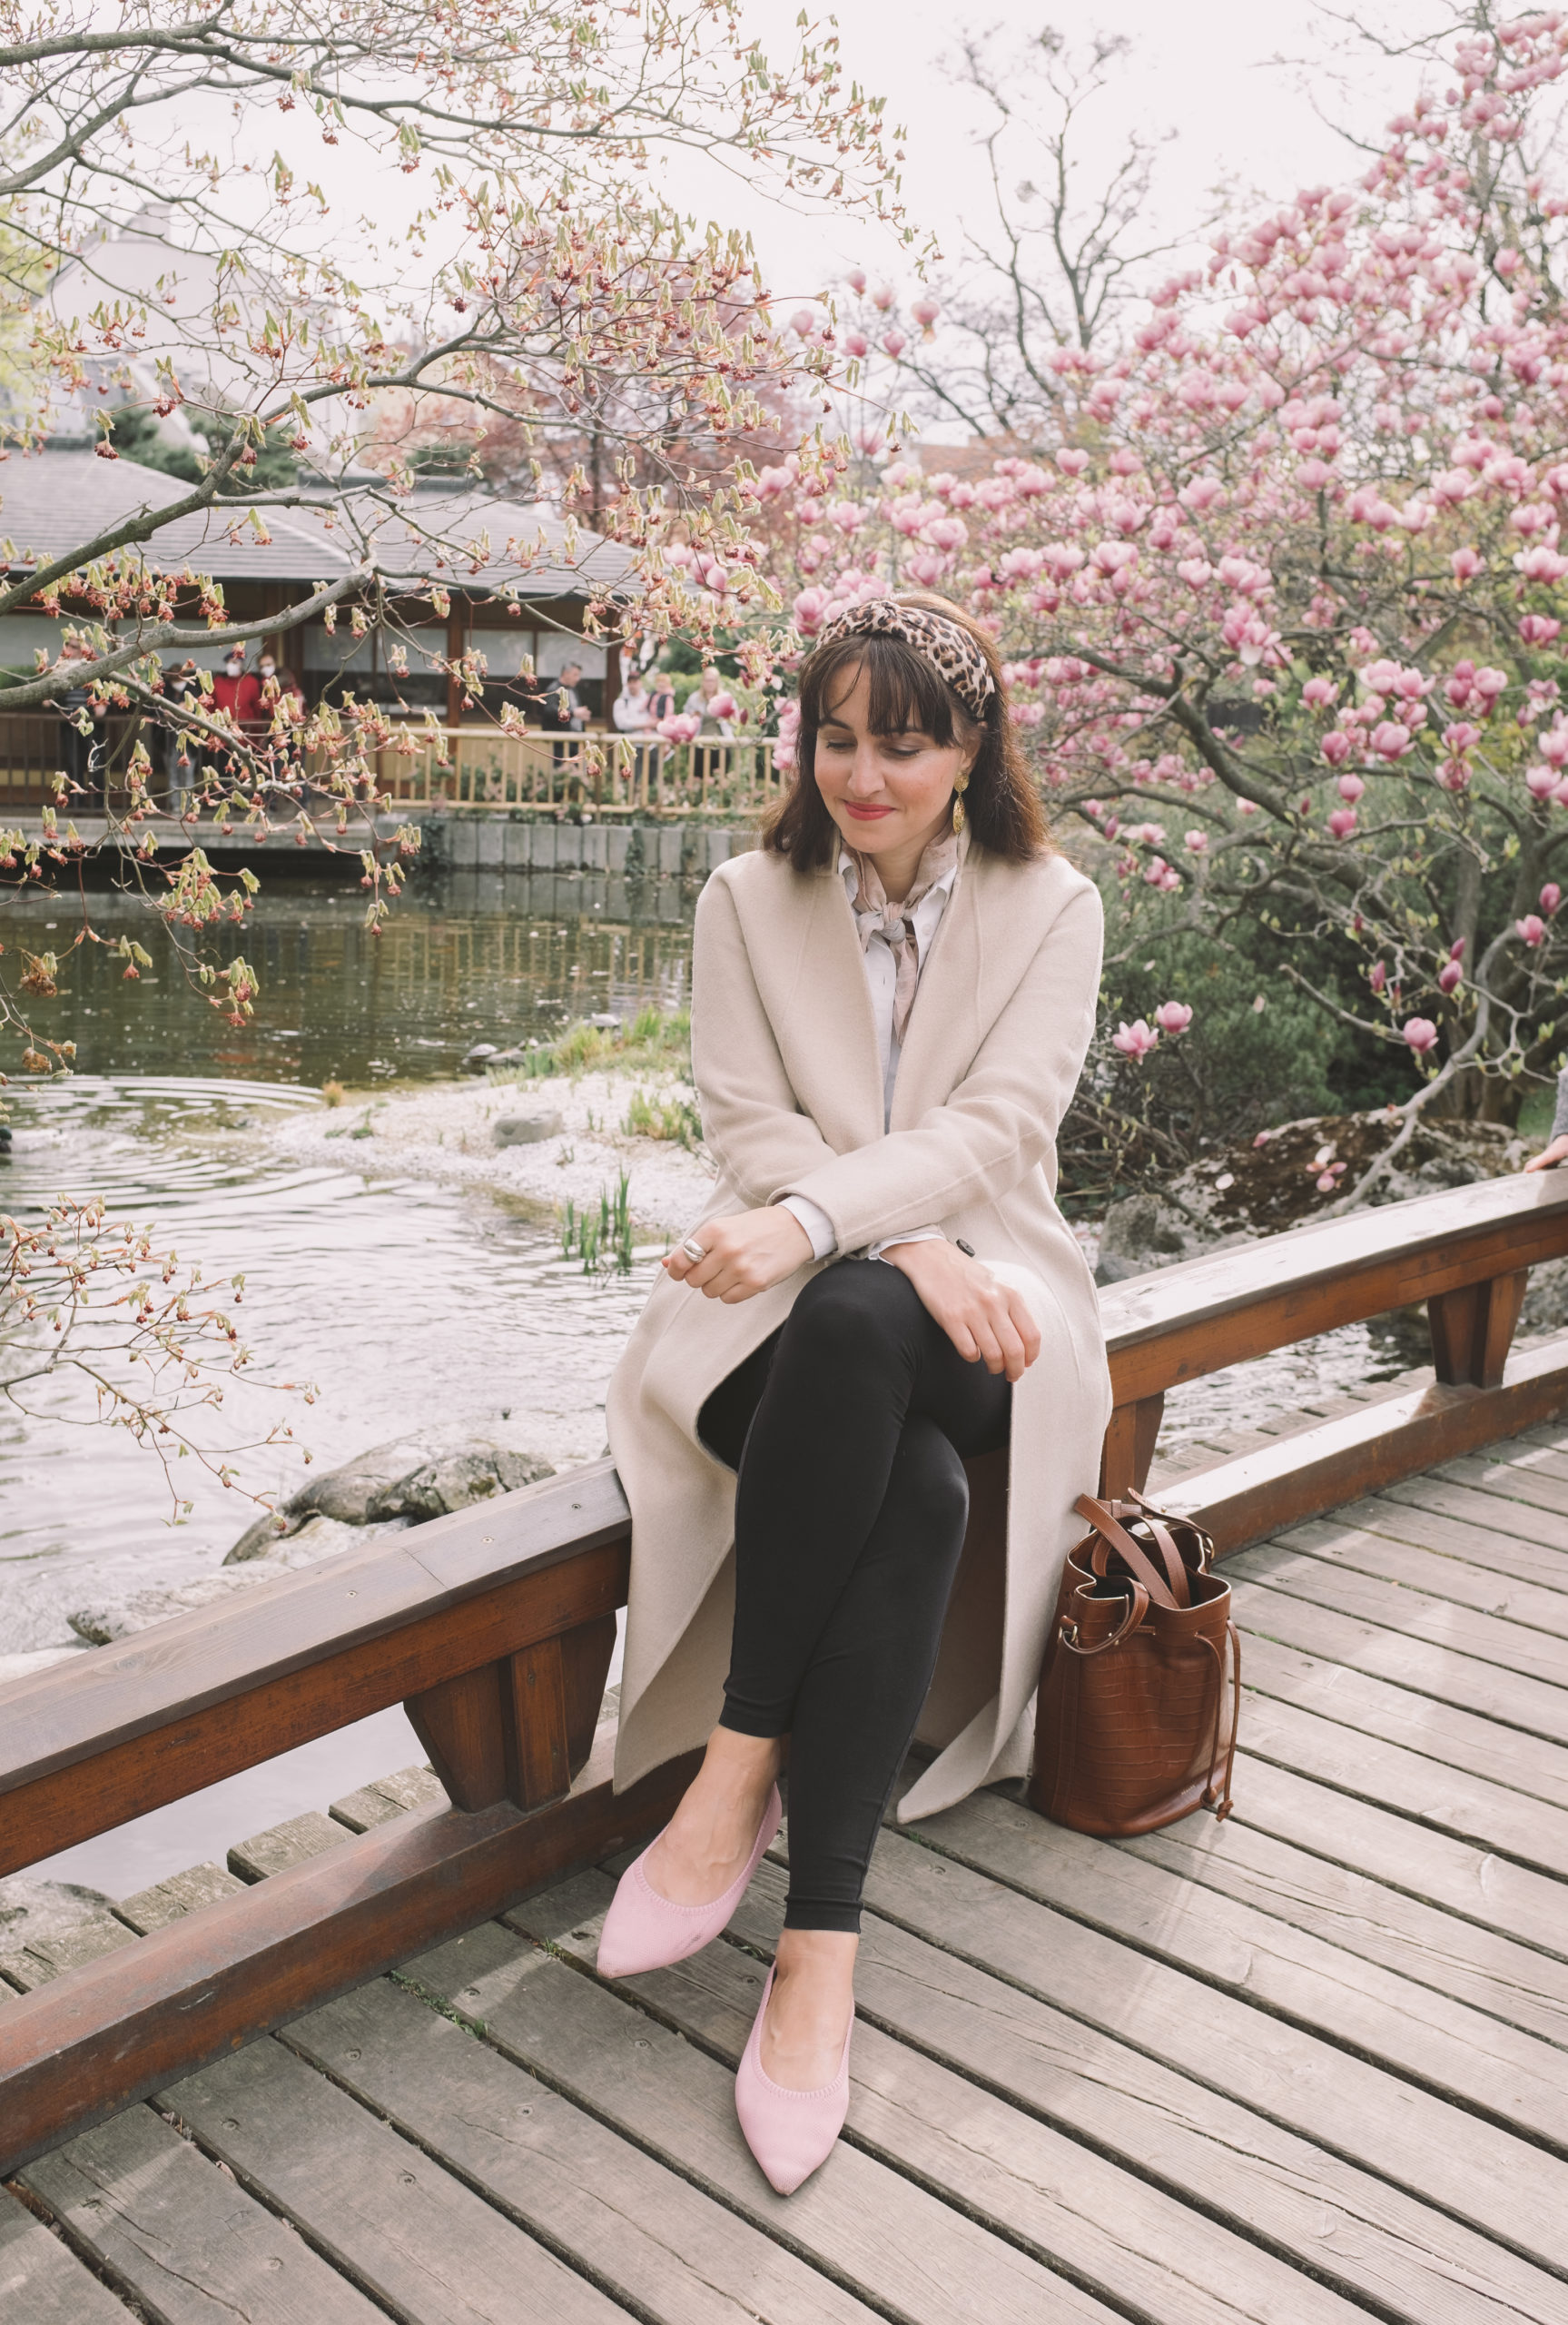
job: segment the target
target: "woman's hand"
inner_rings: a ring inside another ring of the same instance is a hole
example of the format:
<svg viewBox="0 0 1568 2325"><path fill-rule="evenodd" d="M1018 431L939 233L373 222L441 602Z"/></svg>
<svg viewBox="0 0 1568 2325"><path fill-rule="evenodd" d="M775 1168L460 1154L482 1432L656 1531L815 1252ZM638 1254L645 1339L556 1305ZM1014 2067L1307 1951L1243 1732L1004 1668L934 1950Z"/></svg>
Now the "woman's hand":
<svg viewBox="0 0 1568 2325"><path fill-rule="evenodd" d="M1022 1293L1001 1284L981 1261L966 1256L947 1242L932 1239L886 1247L882 1255L883 1261L900 1268L912 1281L922 1303L967 1361L983 1361L991 1374L1004 1373L1014 1383L1040 1354L1040 1331Z"/></svg>
<svg viewBox="0 0 1568 2325"><path fill-rule="evenodd" d="M1568 1161L1568 1134L1554 1137L1542 1152L1526 1162L1524 1167L1525 1172L1538 1172Z"/></svg>
<svg viewBox="0 0 1568 2325"><path fill-rule="evenodd" d="M782 1205L772 1205L737 1214L710 1219L693 1231L692 1240L703 1246L704 1258L695 1261L678 1244L661 1262L672 1278L730 1305L743 1301L782 1281L813 1257L811 1240L794 1214Z"/></svg>

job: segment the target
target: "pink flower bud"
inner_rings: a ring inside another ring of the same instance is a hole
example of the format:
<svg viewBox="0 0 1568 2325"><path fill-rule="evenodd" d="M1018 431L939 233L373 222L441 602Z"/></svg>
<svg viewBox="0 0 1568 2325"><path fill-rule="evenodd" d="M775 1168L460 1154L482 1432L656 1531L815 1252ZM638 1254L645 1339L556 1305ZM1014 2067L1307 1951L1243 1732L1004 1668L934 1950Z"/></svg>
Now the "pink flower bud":
<svg viewBox="0 0 1568 2325"><path fill-rule="evenodd" d="M1414 1016L1406 1020L1402 1029L1404 1038L1411 1049L1418 1055L1424 1055L1434 1047L1438 1038L1438 1029L1432 1021Z"/></svg>
<svg viewBox="0 0 1568 2325"><path fill-rule="evenodd" d="M1157 1047L1159 1040L1159 1034L1150 1028L1145 1020L1139 1018L1130 1025L1124 1022L1119 1024L1119 1031L1111 1037L1113 1045L1118 1051L1139 1063Z"/></svg>
<svg viewBox="0 0 1568 2325"><path fill-rule="evenodd" d="M1543 887L1540 893L1539 901L1543 912L1549 917L1554 915L1561 902L1562 891L1557 883L1548 882Z"/></svg>
<svg viewBox="0 0 1568 2325"><path fill-rule="evenodd" d="M890 359L896 361L902 354L907 343L905 335L894 327L885 332L881 342L883 350Z"/></svg>
<svg viewBox="0 0 1568 2325"><path fill-rule="evenodd" d="M864 270L857 266L849 271L845 279L850 288L858 295L863 295L867 286L867 277Z"/></svg>
<svg viewBox="0 0 1568 2325"><path fill-rule="evenodd" d="M1328 829L1336 839L1346 839L1356 831L1358 820L1355 809L1344 807L1332 812L1327 819Z"/></svg>
<svg viewBox="0 0 1568 2325"><path fill-rule="evenodd" d="M884 282L878 284L871 294L873 303L878 311L885 313L891 310L894 302L895 294L892 286Z"/></svg>
<svg viewBox="0 0 1568 2325"><path fill-rule="evenodd" d="M1561 778L1556 771L1542 763L1528 768L1525 777L1525 784L1533 798L1542 802L1553 795Z"/></svg>
<svg viewBox="0 0 1568 2325"><path fill-rule="evenodd" d="M911 312L914 319L928 333L941 312L939 302L928 294L912 302Z"/></svg>
<svg viewBox="0 0 1568 2325"><path fill-rule="evenodd" d="M1324 677L1314 677L1307 681L1302 689L1302 701L1315 708L1326 707L1336 700L1338 690L1336 686Z"/></svg>
<svg viewBox="0 0 1568 2325"><path fill-rule="evenodd" d="M1445 996L1453 994L1463 981L1463 970L1458 963L1451 960L1444 967L1439 974L1437 983L1440 990Z"/></svg>
<svg viewBox="0 0 1568 2325"><path fill-rule="evenodd" d="M817 327L817 318L812 310L804 307L797 310L791 319L791 328L802 340L809 337Z"/></svg>
<svg viewBox="0 0 1568 2325"><path fill-rule="evenodd" d="M1361 777L1353 772L1346 772L1337 779L1336 788L1339 795L1347 803L1354 805L1364 794L1366 786Z"/></svg>
<svg viewBox="0 0 1568 2325"><path fill-rule="evenodd" d="M1155 1023L1159 1029L1168 1034L1176 1035L1185 1031L1191 1022L1194 1014L1191 1006L1176 1002L1168 1002L1159 1005L1155 1012Z"/></svg>
<svg viewBox="0 0 1568 2325"><path fill-rule="evenodd" d="M1369 983L1373 991L1381 994L1386 981L1386 965L1380 960L1373 967L1369 974Z"/></svg>
<svg viewBox="0 0 1568 2325"><path fill-rule="evenodd" d="M1539 915L1531 913L1514 923L1516 934L1526 946L1532 948L1538 947L1543 942L1546 934L1545 926Z"/></svg>
<svg viewBox="0 0 1568 2325"><path fill-rule="evenodd" d="M869 342L863 333L854 329L849 329L844 335L844 345L847 354L856 360L863 359L869 351Z"/></svg>
<svg viewBox="0 0 1568 2325"><path fill-rule="evenodd" d="M1341 766L1349 756L1353 747L1350 736L1336 728L1324 736L1320 747L1323 757L1332 767Z"/></svg>

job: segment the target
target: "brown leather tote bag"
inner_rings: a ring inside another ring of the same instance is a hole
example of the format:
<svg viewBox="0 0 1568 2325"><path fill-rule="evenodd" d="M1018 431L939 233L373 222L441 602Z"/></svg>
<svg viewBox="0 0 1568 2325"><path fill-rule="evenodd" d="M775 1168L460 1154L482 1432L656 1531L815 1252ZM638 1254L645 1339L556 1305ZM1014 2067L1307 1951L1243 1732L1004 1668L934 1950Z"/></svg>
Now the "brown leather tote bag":
<svg viewBox="0 0 1568 2325"><path fill-rule="evenodd" d="M1094 1529L1070 1552L1038 1699L1035 1768L1028 1796L1038 1811L1073 1829L1106 1837L1132 1836L1170 1824L1202 1806L1228 1815L1239 1703L1239 1639L1230 1615L1230 1587L1210 1571L1213 1542L1191 1522L1157 1511L1139 1497L1108 1503L1085 1495L1074 1505Z"/></svg>

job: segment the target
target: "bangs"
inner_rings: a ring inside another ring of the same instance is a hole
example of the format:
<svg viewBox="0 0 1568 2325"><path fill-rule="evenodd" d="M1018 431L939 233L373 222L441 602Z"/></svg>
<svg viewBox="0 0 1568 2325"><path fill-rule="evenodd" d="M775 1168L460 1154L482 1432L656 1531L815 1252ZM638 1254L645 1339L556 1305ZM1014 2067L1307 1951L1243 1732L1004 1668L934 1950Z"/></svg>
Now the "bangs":
<svg viewBox="0 0 1568 2325"><path fill-rule="evenodd" d="M920 654L901 638L879 635L846 637L813 654L802 674L800 699L802 726L813 731L829 722L854 687L863 668L869 676L869 714L871 732L881 737L917 731L944 748L955 741L963 714L944 680Z"/></svg>

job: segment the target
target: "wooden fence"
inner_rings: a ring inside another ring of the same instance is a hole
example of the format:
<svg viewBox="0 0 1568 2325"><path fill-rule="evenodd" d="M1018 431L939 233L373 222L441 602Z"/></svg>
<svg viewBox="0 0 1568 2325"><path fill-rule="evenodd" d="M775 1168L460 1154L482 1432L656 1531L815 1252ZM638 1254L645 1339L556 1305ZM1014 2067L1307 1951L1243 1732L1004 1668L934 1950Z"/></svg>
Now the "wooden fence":
<svg viewBox="0 0 1568 2325"><path fill-rule="evenodd" d="M610 1789L611 1727L595 1726L629 1571L630 1517L613 1468L604 1461L301 1570L0 1690L0 1874L5 1874L401 1700L453 1805L405 1815L40 1987L0 2010L0 2174L147 2092L657 1828L688 1779L693 1761L674 1762L617 1796ZM1351 1321L1425 1301L1434 1350L1433 1381L1185 1479L1173 1500L1210 1527L1225 1553L1386 1482L1568 1410L1568 1337L1509 1354L1529 1268L1568 1252L1568 1171L1494 1182L1325 1222L1112 1288L1101 1297L1115 1400L1102 1479L1110 1491L1146 1477L1169 1387Z"/></svg>

